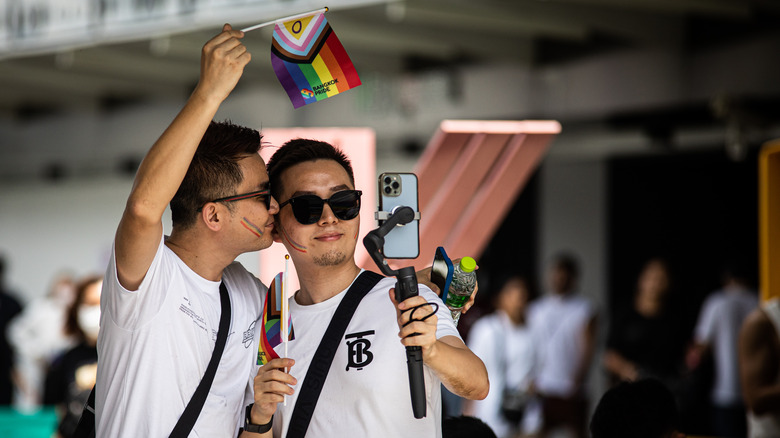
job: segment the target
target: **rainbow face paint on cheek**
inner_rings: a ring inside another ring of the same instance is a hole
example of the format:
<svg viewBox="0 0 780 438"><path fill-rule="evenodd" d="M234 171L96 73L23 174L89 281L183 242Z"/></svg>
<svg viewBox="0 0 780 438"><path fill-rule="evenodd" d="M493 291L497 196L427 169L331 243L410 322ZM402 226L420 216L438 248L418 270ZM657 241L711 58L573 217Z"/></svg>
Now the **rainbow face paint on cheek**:
<svg viewBox="0 0 780 438"><path fill-rule="evenodd" d="M263 236L263 232L261 228L254 224L245 217L243 217L241 221L242 226L243 226L248 230L259 238Z"/></svg>
<svg viewBox="0 0 780 438"><path fill-rule="evenodd" d="M304 246L297 243L290 239L290 238L286 232L286 231L281 225L277 225L277 228L280 232L284 240L286 240L290 245L294 249L300 252L305 253L307 252L307 247Z"/></svg>

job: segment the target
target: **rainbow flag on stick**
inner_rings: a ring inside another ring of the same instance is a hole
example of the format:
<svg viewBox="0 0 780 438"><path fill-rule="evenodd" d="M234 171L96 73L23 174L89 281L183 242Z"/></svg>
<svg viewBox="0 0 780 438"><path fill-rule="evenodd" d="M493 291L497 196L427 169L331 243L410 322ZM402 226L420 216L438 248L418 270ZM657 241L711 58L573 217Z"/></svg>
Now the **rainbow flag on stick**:
<svg viewBox="0 0 780 438"><path fill-rule="evenodd" d="M275 24L271 52L271 60L275 72L295 108L319 101L358 86L361 82L352 62L324 16L324 11L301 18L297 18Z"/></svg>
<svg viewBox="0 0 780 438"><path fill-rule="evenodd" d="M268 291L264 305L262 315L262 320L263 328L259 345L257 360L257 364L263 366L271 360L280 357L273 348L286 341L295 339L289 313L287 299L287 294L284 288L283 273L279 272L275 277ZM284 325L281 321L285 321Z"/></svg>

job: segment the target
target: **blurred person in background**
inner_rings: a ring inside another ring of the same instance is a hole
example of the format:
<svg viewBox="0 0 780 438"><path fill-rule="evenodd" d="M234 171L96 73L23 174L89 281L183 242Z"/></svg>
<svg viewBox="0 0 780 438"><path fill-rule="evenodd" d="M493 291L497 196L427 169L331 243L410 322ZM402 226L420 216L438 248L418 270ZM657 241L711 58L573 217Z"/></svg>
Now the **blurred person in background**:
<svg viewBox="0 0 780 438"><path fill-rule="evenodd" d="M740 331L739 348L740 381L747 410L748 438L773 438L780 437L780 371L780 298L776 297L764 303L748 315Z"/></svg>
<svg viewBox="0 0 780 438"><path fill-rule="evenodd" d="M57 429L60 437L67 438L72 436L90 392L95 383L97 370L97 351L96 346L100 320L100 299L102 284L102 276L94 275L85 278L78 283L74 300L67 312L65 331L77 341L75 345L54 360L46 376L43 402L47 405L56 405L60 422Z"/></svg>
<svg viewBox="0 0 780 438"><path fill-rule="evenodd" d="M669 267L666 261L660 258L651 258L644 266L638 278L637 287L631 306L615 316L608 335L606 350L603 356L603 365L611 377L613 385L620 381L632 381L651 376L660 380L673 391L679 386L685 350L685 342L689 339L671 305L671 277Z"/></svg>
<svg viewBox="0 0 780 438"><path fill-rule="evenodd" d="M5 257L0 256L0 405L9 405L13 402L14 386L12 375L13 371L15 351L8 338L8 328L13 319L17 317L22 310L20 303L7 288L5 279L6 265Z"/></svg>
<svg viewBox="0 0 780 438"><path fill-rule="evenodd" d="M533 383L542 400L543 414L542 436L546 436L558 429L563 429L577 437L583 438L587 436L587 412L586 381L595 350L598 314L589 300L576 293L579 273L579 264L573 256L568 254L559 254L553 260L548 270L549 293L530 304L528 318L535 348L535 375Z"/></svg>
<svg viewBox="0 0 780 438"><path fill-rule="evenodd" d="M684 438L685 434L679 432L680 418L675 401L675 397L663 383L653 378L648 378L635 381L624 381L609 389L601 398L593 414L590 424L590 430L593 438Z"/></svg>
<svg viewBox="0 0 780 438"><path fill-rule="evenodd" d="M688 353L686 360L688 367L693 370L700 366L703 358L708 356L713 360L714 370L714 384L710 394L711 408L711 434L721 437L743 437L746 433L746 413L739 383L738 354L738 342L741 326L749 314L758 307L757 293L748 286L747 276L741 266L733 263L723 271L722 281L723 287L709 295L703 305L699 316L694 335L694 342Z"/></svg>
<svg viewBox="0 0 780 438"><path fill-rule="evenodd" d="M533 364L533 347L531 333L527 324L526 311L532 294L525 279L519 276L509 276L499 283L502 287L494 298L495 312L480 318L473 325L470 331L467 345L483 362L487 369L490 382L490 392L484 400L475 400L466 403L466 413L480 419L489 425L498 437L514 437L520 429L527 433L533 432L540 421L533 421L533 412L539 413L538 409L528 408L534 402L531 385ZM521 422L527 426L521 428Z"/></svg>
<svg viewBox="0 0 780 438"><path fill-rule="evenodd" d="M72 335L66 334L65 327L66 314L74 299L76 284L70 273L61 273L54 278L48 293L44 296L33 299L9 327L9 338L17 353L15 365L19 396L15 403L18 409L25 411L34 410L42 404L44 380L46 372L54 359L74 344L76 340Z"/></svg>

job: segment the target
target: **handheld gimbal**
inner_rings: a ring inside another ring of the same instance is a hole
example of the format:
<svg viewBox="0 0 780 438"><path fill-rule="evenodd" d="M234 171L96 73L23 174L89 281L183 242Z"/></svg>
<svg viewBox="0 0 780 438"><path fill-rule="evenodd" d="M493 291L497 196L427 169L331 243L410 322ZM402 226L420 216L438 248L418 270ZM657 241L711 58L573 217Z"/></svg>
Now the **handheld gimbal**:
<svg viewBox="0 0 780 438"><path fill-rule="evenodd" d="M380 227L368 233L363 240L364 245L370 255L385 276L395 276L397 280L395 287L395 298L398 303L408 298L418 295L418 288L416 274L413 267L404 267L397 270L391 269L387 263L383 254L384 238L396 225L405 225L415 219L415 211L406 205L395 210ZM421 346L407 346L406 351L412 407L415 418L422 418L426 416L426 403L422 353Z"/></svg>

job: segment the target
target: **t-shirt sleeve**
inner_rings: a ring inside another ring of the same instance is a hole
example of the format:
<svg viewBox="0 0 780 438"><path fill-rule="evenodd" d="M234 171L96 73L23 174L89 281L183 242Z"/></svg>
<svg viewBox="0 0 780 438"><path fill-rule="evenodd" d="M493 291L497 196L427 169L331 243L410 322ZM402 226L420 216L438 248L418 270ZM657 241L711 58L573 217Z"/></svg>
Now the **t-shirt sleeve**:
<svg viewBox="0 0 780 438"><path fill-rule="evenodd" d="M101 295L101 311L110 316L115 324L125 329L132 330L139 324L155 315L160 310L165 299L165 293L170 277L163 272L166 268L163 259L163 255L165 248L163 235L161 234L160 241L155 256L144 278L136 291L129 291L120 284L117 273L115 245L112 249L111 258L104 278L103 289Z"/></svg>
<svg viewBox="0 0 780 438"><path fill-rule="evenodd" d="M438 308L436 312L438 318L436 338L439 339L446 336L454 336L463 341L456 327L449 310L444 304L439 296L426 286L422 285L419 285L419 294L425 298L430 303L434 303L438 304Z"/></svg>
<svg viewBox="0 0 780 438"><path fill-rule="evenodd" d="M709 298L705 302L700 313L698 321L694 331L694 335L696 342L703 343L711 343L713 340L716 321L716 306L713 299Z"/></svg>
<svg viewBox="0 0 780 438"><path fill-rule="evenodd" d="M495 340L497 334L490 330L489 320L484 317L473 324L469 332L468 341L468 346L471 351L481 359L486 365L496 363L494 359L497 355L497 343Z"/></svg>

